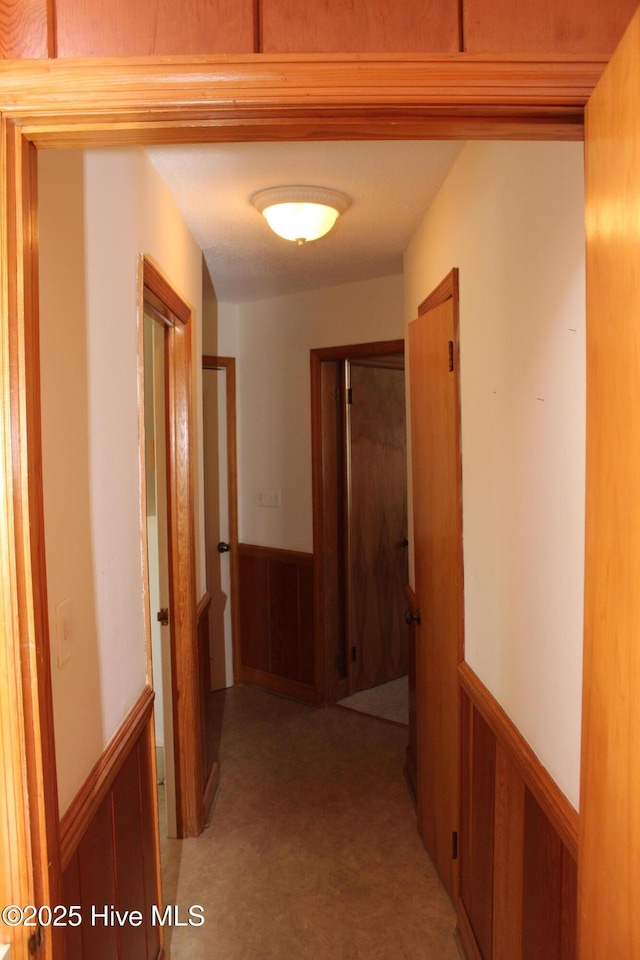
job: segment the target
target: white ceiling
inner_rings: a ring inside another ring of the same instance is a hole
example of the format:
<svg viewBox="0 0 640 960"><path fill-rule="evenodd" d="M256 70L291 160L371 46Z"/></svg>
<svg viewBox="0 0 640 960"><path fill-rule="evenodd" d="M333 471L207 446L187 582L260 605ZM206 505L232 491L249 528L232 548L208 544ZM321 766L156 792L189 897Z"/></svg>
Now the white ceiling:
<svg viewBox="0 0 640 960"><path fill-rule="evenodd" d="M462 147L460 142L391 141L348 142L246 143L150 147L146 151L172 193L195 238L203 250L219 302L239 303L399 273L402 269L402 254ZM275 236L249 200L259 189L290 184L330 186L349 194L353 203L326 237L299 247Z"/></svg>

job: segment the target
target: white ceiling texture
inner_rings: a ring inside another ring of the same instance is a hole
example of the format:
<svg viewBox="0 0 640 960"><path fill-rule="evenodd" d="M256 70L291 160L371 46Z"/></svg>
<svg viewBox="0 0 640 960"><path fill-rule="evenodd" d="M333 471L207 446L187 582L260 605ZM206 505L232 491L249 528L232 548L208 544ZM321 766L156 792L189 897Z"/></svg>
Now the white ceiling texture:
<svg viewBox="0 0 640 960"><path fill-rule="evenodd" d="M202 247L219 302L241 303L402 272L403 252L464 144L459 142L387 141L363 142L244 143L149 147L147 153L174 197L197 242ZM327 237L299 246L275 236L249 200L261 188L294 184L332 187L348 194L353 202Z"/></svg>

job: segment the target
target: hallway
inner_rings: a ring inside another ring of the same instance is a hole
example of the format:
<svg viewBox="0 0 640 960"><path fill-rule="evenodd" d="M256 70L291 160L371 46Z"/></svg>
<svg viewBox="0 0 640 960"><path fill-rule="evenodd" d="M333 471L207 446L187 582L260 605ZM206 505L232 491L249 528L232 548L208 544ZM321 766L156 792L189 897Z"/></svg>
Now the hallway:
<svg viewBox="0 0 640 960"><path fill-rule="evenodd" d="M179 904L181 917L193 903L204 906L205 924L200 927L178 927L174 931L167 955L178 960L293 960L303 957L319 960L460 960L453 936L455 914L417 835L415 817L402 771L407 735L406 728L340 708L314 709L244 686L214 694L222 717L220 750L221 788L210 825L197 840L163 841L164 900Z"/></svg>

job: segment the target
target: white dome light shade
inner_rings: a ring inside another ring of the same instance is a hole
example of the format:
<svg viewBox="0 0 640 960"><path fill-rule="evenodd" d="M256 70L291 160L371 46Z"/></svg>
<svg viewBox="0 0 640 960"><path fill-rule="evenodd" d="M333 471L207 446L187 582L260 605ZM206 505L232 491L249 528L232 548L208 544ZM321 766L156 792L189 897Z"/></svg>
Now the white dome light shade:
<svg viewBox="0 0 640 960"><path fill-rule="evenodd" d="M301 244L305 242L315 240L327 234L334 225L339 215L350 206L351 200L347 195L327 188L306 186L271 187L256 193L251 199L257 210L262 213L273 231L282 238Z"/></svg>

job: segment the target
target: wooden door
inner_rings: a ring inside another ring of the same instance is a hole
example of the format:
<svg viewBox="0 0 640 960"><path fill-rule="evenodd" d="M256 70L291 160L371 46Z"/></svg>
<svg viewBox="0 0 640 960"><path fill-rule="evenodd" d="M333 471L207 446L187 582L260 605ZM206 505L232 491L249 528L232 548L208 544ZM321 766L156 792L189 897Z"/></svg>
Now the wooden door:
<svg viewBox="0 0 640 960"><path fill-rule="evenodd" d="M380 366L352 361L350 365L349 454L349 582L350 693L354 693L405 675L408 671L408 630L404 618L406 588L408 580L407 550L406 431L404 360L401 366Z"/></svg>
<svg viewBox="0 0 640 960"><path fill-rule="evenodd" d="M640 15L638 11L589 102L586 117L587 330L587 447L585 629L580 844L579 855L578 951L580 960L622 960L640 956L640 749L640 582L638 577L640 549Z"/></svg>
<svg viewBox="0 0 640 960"><path fill-rule="evenodd" d="M420 834L451 897L457 893L457 865L453 858L453 834L458 832L459 784L459 713L457 669L463 650L463 593L460 429L457 326L457 271L453 271L421 306L418 318L409 325L411 434L412 451L415 570L415 596L421 619L416 631L416 728L418 823Z"/></svg>

